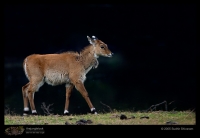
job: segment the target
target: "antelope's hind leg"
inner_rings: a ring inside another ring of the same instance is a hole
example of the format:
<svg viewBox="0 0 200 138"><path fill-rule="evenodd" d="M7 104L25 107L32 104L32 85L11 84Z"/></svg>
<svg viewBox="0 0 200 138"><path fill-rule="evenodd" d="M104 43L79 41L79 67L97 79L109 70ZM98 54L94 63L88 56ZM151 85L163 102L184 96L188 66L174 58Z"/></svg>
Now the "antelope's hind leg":
<svg viewBox="0 0 200 138"><path fill-rule="evenodd" d="M24 106L23 115L28 115L29 110L28 103L28 95L26 94L28 94L27 90L29 90L27 88L29 87L29 83L28 83L22 87L22 93Z"/></svg>
<svg viewBox="0 0 200 138"><path fill-rule="evenodd" d="M37 115L37 113L34 102L34 96L35 92L39 90L40 87L44 84L43 80L38 80L40 81L31 81L24 86L22 88L24 103L24 115L26 115L29 110L28 105L28 100L31 108L32 114L33 115Z"/></svg>

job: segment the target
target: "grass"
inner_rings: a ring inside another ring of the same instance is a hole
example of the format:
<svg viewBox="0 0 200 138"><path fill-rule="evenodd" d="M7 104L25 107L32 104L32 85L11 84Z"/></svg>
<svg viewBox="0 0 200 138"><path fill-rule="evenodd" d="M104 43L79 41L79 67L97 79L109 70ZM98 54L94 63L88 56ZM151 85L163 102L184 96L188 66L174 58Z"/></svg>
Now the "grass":
<svg viewBox="0 0 200 138"><path fill-rule="evenodd" d="M174 122L178 125L196 125L196 116L195 112L191 111L156 111L144 113L140 112L117 111L110 113L100 113L96 115L91 114L77 115L64 116L60 115L39 116L35 116L29 115L31 116L10 115L11 114L4 115L4 124L7 125L65 125L65 121L72 125L75 125L77 120L78 122L80 119L91 120L92 122L93 123L87 125L96 125L100 124L107 125L165 125L168 121ZM121 114L122 114L126 115L128 119L121 120L120 118ZM141 119L141 117L143 117L148 115L149 119L145 118ZM132 117L134 116L135 118Z"/></svg>

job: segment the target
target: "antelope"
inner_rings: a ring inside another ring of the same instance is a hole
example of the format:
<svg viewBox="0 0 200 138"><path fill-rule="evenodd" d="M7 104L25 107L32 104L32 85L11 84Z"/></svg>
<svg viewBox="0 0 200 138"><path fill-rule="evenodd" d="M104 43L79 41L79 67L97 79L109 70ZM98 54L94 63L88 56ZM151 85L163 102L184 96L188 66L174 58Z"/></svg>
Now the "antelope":
<svg viewBox="0 0 200 138"><path fill-rule="evenodd" d="M23 115L28 115L29 110L28 103L29 102L31 109L33 115L37 115L37 113L34 102L34 95L45 82L50 85L54 86L58 85L65 84L66 90L66 98L65 102L64 115L69 115L68 106L69 108L69 99L72 91L74 87L79 91L87 103L90 109L92 114L98 114L95 108L90 100L88 93L84 85L84 81L86 80L86 74L93 68L97 68L99 64L97 58L100 56L108 57L112 57L113 53L109 50L107 45L96 37L92 35L92 40L88 35L87 38L90 44L80 51L79 53L77 52L70 51L57 54L33 54L26 57L23 62L23 68L26 76L29 81L27 84L22 87L22 91L24 106L24 110Z"/></svg>

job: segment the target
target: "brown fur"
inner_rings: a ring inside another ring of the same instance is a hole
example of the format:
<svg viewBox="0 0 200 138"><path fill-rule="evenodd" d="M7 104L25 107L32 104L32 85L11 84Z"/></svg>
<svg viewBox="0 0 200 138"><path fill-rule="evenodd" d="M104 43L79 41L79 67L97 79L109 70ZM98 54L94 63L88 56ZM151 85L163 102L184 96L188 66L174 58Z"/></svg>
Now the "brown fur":
<svg viewBox="0 0 200 138"><path fill-rule="evenodd" d="M66 83L66 97L65 110L68 110L69 103L69 99L72 90L74 86L80 92L87 102L90 109L94 108L90 100L87 92L84 86L84 82L86 78L86 74L88 73L91 68L97 68L98 64L97 56L104 56L111 57L112 55L111 51L108 49L107 45L100 40L96 39L92 39L88 36L88 40L91 44L83 49L80 53L69 51L71 52L66 52L58 54L33 54L25 58L23 65L25 73L29 81L27 84L22 87L22 91L24 103L24 108L28 108L28 100L32 111L35 110L34 99L34 93L39 90L40 87L46 82L52 86Z"/></svg>

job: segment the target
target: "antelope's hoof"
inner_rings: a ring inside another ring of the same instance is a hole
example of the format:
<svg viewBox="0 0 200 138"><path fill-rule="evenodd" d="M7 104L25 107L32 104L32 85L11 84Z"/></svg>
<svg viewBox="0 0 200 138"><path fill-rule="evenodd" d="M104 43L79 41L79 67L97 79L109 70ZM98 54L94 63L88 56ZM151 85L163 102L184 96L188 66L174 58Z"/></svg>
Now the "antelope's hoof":
<svg viewBox="0 0 200 138"><path fill-rule="evenodd" d="M33 113L31 114L33 115L39 115L35 112Z"/></svg>
<svg viewBox="0 0 200 138"><path fill-rule="evenodd" d="M29 115L29 111L24 111L23 114L23 116L28 116Z"/></svg>
<svg viewBox="0 0 200 138"><path fill-rule="evenodd" d="M92 114L97 114L96 109L92 110L94 111L91 111Z"/></svg>
<svg viewBox="0 0 200 138"><path fill-rule="evenodd" d="M64 113L65 116L70 116L70 113Z"/></svg>

